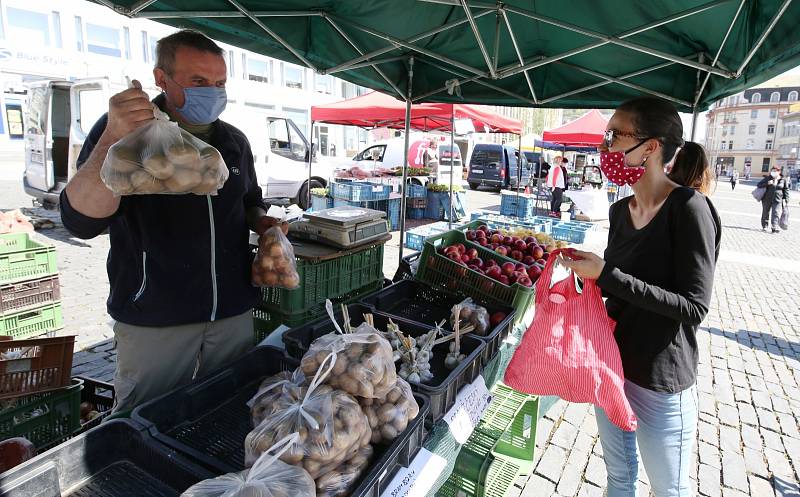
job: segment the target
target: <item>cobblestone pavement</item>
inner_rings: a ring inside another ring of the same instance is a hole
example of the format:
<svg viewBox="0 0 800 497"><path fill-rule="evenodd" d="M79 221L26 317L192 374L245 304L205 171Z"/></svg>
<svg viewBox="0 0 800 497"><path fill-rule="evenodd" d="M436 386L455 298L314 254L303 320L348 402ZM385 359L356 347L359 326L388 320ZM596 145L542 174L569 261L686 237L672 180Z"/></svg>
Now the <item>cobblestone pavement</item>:
<svg viewBox="0 0 800 497"><path fill-rule="evenodd" d="M711 310L699 333L700 363L698 382L700 417L697 458L691 477L700 495L711 497L774 497L800 496L800 340L800 227L775 235L760 232L760 206L749 196L753 186L742 184L732 193L728 183L721 182L713 198L724 224L723 241ZM39 232L38 238L57 245L66 333L78 334L78 351L75 355L73 373L109 381L113 378L114 358L110 321L104 309L108 287L104 264L108 248L107 235L89 241L75 240L58 224L56 229ZM559 401L546 415L537 429L536 465L532 477L518 481L515 494L525 497L575 496L586 497L603 496L606 477L593 409L586 405ZM30 205L30 201L17 182L0 182L0 210ZM499 204L499 196L486 192L469 192L469 208L483 208ZM386 248L385 273L391 277L397 264L397 234ZM791 216L800 222L799 191L792 200ZM646 474L641 470L641 497L649 494ZM36 209L35 214L58 218L54 213ZM602 244L591 248L602 251Z"/></svg>

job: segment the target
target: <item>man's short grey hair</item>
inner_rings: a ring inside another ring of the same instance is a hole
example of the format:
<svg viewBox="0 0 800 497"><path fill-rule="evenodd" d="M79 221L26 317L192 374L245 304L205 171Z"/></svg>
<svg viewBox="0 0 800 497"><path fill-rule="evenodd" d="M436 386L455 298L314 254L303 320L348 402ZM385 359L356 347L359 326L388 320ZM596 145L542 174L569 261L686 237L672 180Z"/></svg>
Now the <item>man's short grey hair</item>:
<svg viewBox="0 0 800 497"><path fill-rule="evenodd" d="M162 69L168 74L172 75L174 68L175 56L176 52L179 47L187 47L221 56L224 56L224 50L211 39L199 31L190 29L184 29L163 38L158 41L156 47L156 67Z"/></svg>

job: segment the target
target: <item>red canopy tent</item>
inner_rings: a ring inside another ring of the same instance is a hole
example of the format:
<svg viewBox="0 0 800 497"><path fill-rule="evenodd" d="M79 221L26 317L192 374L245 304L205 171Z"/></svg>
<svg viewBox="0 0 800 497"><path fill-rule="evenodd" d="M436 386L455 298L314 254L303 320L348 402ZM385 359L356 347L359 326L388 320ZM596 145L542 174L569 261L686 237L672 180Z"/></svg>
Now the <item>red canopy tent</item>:
<svg viewBox="0 0 800 497"><path fill-rule="evenodd" d="M403 129L405 125L406 103L384 94L374 91L364 95L330 104L311 107L311 122L322 122L330 124L351 125L367 128L387 127L397 129ZM451 131L451 123L453 119L457 120L470 119L476 132L503 133L521 134L522 128L521 121L497 115L478 105L431 103L411 105L411 128L423 131Z"/></svg>
<svg viewBox="0 0 800 497"><path fill-rule="evenodd" d="M549 130L543 132L543 141L556 143L562 145L571 145L598 146L602 141L608 122L598 110L594 109L574 120L559 127Z"/></svg>

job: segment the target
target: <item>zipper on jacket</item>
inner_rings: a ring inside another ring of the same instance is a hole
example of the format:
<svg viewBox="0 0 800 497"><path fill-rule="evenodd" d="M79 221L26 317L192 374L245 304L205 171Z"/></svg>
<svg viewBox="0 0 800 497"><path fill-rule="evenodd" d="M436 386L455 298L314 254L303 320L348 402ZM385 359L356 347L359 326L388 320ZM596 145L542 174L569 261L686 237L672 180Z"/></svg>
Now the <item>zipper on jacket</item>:
<svg viewBox="0 0 800 497"><path fill-rule="evenodd" d="M218 301L218 293L216 271L216 257L215 248L216 244L215 239L215 226L211 196L207 194L207 202L209 215L211 246L210 254L212 291L212 309L210 317L210 321L214 321L216 316Z"/></svg>
<svg viewBox="0 0 800 497"><path fill-rule="evenodd" d="M146 281L147 283L146 274L147 276L146 269L146 253L144 250L142 253L142 280L141 285L139 289L134 297L133 301L136 302L140 298L144 291L146 287Z"/></svg>

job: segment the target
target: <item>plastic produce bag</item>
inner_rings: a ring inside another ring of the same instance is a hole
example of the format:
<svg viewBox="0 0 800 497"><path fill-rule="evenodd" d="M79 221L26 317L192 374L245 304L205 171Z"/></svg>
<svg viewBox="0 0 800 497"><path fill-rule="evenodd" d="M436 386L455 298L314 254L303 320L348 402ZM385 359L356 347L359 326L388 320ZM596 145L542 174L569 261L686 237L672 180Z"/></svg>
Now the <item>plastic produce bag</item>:
<svg viewBox="0 0 800 497"><path fill-rule="evenodd" d="M110 148L101 169L101 180L115 195L152 194L168 193L175 194L195 193L201 195L215 195L228 179L229 173L227 167L218 150L182 129L175 122L171 122L166 114L154 107L155 119L124 137Z"/></svg>
<svg viewBox="0 0 800 497"><path fill-rule="evenodd" d="M363 472L368 466L373 454L373 448L369 445L359 448L355 455L340 466L316 479L316 497L341 497L350 493L351 489Z"/></svg>
<svg viewBox="0 0 800 497"><path fill-rule="evenodd" d="M481 336L485 336L488 332L490 328L490 317L487 309L474 303L471 298L467 298L459 304L461 306L460 315L460 324L462 333L471 333ZM453 306L450 322L455 330L455 306Z"/></svg>
<svg viewBox="0 0 800 497"><path fill-rule="evenodd" d="M279 387L281 396L257 399L252 409L261 409L262 422L248 434L245 440L245 464L250 465L266 450L273 446L276 441L292 433L298 433L298 442L280 455L280 459L288 464L301 465L314 478L335 468L352 456L357 449L369 443L371 432L366 416L354 398L346 393L322 384L335 367L336 354L329 354L319 371L313 376L310 385L298 388L290 381L283 382Z"/></svg>
<svg viewBox="0 0 800 497"><path fill-rule="evenodd" d="M260 236L258 242L259 247L252 265L251 276L253 285L260 287L267 287L293 289L298 287L300 283L293 247L283 232L280 226L273 226ZM281 207L271 206L266 215L282 222L287 219L285 210Z"/></svg>
<svg viewBox="0 0 800 497"><path fill-rule="evenodd" d="M257 392L247 404L251 411L251 415L254 427L258 426L266 417L272 403L283 395L285 390L291 390L293 395L299 397L299 391L305 382L305 377L299 369L294 372L283 371L275 375L268 377L262 381Z"/></svg>
<svg viewBox="0 0 800 497"><path fill-rule="evenodd" d="M197 483L185 491L180 497L315 497L315 482L311 477L302 467L289 465L279 459L280 455L291 448L292 444L296 443L299 437L296 433L290 435L279 441L272 447L261 455L251 468L237 473L231 473Z"/></svg>
<svg viewBox="0 0 800 497"><path fill-rule="evenodd" d="M337 358L332 372L325 381L330 385L357 397L370 398L384 398L398 380L394 363L392 347L382 334L366 323L362 323L353 333L330 333L315 340L301 360L301 369L306 376L314 375L330 353L335 353Z"/></svg>
<svg viewBox="0 0 800 497"><path fill-rule="evenodd" d="M419 413L419 407L408 382L399 377L395 385L391 388L385 397L381 399L372 399L360 398L359 402L368 420L372 433L371 442L374 444L390 442L406 429L408 422L414 419Z"/></svg>

